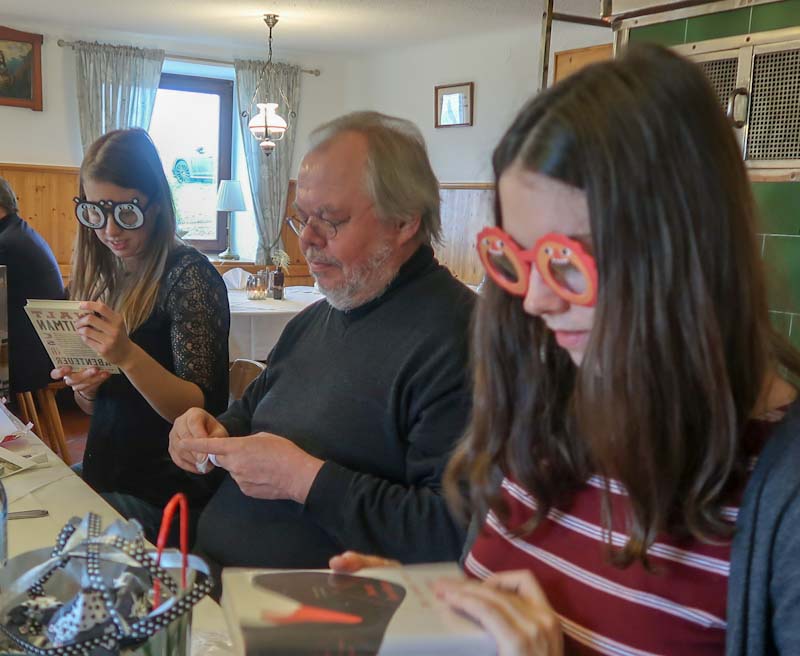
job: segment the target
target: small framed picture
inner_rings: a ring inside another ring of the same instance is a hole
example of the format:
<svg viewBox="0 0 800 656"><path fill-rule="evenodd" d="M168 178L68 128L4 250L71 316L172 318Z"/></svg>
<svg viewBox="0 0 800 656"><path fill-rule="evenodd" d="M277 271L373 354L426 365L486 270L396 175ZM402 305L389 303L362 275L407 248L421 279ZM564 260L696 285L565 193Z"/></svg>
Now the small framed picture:
<svg viewBox="0 0 800 656"><path fill-rule="evenodd" d="M0 26L0 105L24 107L37 111L42 111L42 78L41 57L42 35L24 32Z"/></svg>
<svg viewBox="0 0 800 656"><path fill-rule="evenodd" d="M446 127L473 126L474 83L470 82L455 84L435 86L435 128Z"/></svg>

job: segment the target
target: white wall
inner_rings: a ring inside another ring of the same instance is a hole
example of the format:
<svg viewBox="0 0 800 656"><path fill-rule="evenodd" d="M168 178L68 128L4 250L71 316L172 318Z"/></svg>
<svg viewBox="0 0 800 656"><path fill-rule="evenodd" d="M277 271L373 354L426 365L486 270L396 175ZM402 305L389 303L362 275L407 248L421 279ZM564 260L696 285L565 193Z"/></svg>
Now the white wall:
<svg viewBox="0 0 800 656"><path fill-rule="evenodd" d="M373 109L410 119L420 127L426 139L434 169L441 182L475 182L492 181L490 154L518 110L538 87L539 50L541 26L537 17L528 25L513 29L442 41L419 47L383 52L353 62L349 78L348 108L353 109ZM434 87L438 85L475 81L474 122L473 127L434 128ZM553 29L551 52L611 42L612 30L556 22Z"/></svg>
<svg viewBox="0 0 800 656"><path fill-rule="evenodd" d="M107 43L163 48L170 54L232 61L233 57L264 58L264 50L224 48L207 44L120 33L70 32L57 25L25 24L14 22L14 29L45 34L42 52L43 86L43 113L21 108L0 106L0 161L12 163L32 163L49 165L78 166L82 158L77 107L75 57L71 48L57 46L57 40L97 40ZM323 71L320 78L304 74L302 80L303 104L297 120L297 150L301 155L305 147L307 132L320 123L345 111L349 57L329 54L290 52L276 48L276 59L294 62L306 68L318 68Z"/></svg>
<svg viewBox="0 0 800 656"><path fill-rule="evenodd" d="M308 133L320 124L349 110L372 109L407 118L420 126L426 139L435 172L442 182L479 182L492 180L490 158L492 150L522 103L537 89L540 25L538 16L528 25L514 29L451 39L422 46L363 55L294 52L277 49L275 58L322 70L320 77L303 74L293 165L294 178L306 148ZM264 58L263 50L239 50L199 43L120 33L72 32L57 25L14 24L13 28L45 34L42 52L44 112L0 105L0 162L76 166L82 162L76 92L75 56L71 49L57 46L57 40L97 40L108 43L164 48L170 54L232 61L233 57ZM434 129L433 95L436 84L475 81L474 127ZM552 52L611 41L611 30L556 22L553 29ZM256 237L251 211L237 213L234 220L234 243L243 259L254 257ZM238 178L247 179L243 168L238 166Z"/></svg>
<svg viewBox="0 0 800 656"><path fill-rule="evenodd" d="M142 35L129 35L122 33L70 32L57 25L26 24L14 23L14 29L45 34L42 52L43 86L43 112L36 112L22 108L0 106L0 162L69 166L79 167L82 157L76 89L76 71L75 56L71 48L57 46L57 40L96 40L106 43L162 48L173 55L232 61L234 57L264 59L264 50L230 49L183 41L168 41ZM315 53L290 52L276 49L276 60L290 61L309 69L319 68L323 73L318 77L303 73L301 80L302 104L295 124L296 140L294 159L295 172L305 151L308 132L321 123L346 111L347 79L350 73L350 60L347 56ZM249 210L235 214L232 223L233 242L242 259L254 259L257 240L244 162L235 162L234 177L244 181L245 200ZM164 69L169 72L233 79L232 67L221 71L219 66L180 65L168 62Z"/></svg>

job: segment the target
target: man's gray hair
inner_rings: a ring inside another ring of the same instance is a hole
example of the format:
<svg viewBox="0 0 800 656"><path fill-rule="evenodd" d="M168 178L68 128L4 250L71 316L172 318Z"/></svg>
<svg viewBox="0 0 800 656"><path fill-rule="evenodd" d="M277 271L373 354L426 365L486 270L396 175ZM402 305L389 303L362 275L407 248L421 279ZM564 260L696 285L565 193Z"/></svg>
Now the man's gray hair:
<svg viewBox="0 0 800 656"><path fill-rule="evenodd" d="M345 115L322 125L310 134L311 151L316 150L343 133L352 132L365 135L368 150L365 177L366 190L374 202L378 218L387 222L402 221L419 215L421 220L418 235L419 241L426 244L441 243L441 226L439 184L431 166L423 137L419 129L411 121L371 111L360 111Z"/></svg>
<svg viewBox="0 0 800 656"><path fill-rule="evenodd" d="M0 178L0 207L4 208L10 213L17 213L18 211L17 197L8 181L1 177Z"/></svg>

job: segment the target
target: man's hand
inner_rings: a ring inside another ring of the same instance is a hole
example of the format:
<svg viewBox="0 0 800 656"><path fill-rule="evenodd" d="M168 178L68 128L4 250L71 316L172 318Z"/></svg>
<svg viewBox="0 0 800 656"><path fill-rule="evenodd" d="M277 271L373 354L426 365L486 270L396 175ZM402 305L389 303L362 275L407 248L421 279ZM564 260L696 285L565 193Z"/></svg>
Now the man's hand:
<svg viewBox="0 0 800 656"><path fill-rule="evenodd" d="M204 469L199 466L206 458L208 452L204 451L195 452L187 446L187 441L195 441L199 439L220 438L228 437L228 433L224 426L210 414L201 408L192 408L177 418L169 434L169 452L172 459L179 467L192 473L205 473L209 469Z"/></svg>
<svg viewBox="0 0 800 656"><path fill-rule="evenodd" d="M251 497L270 500L289 499L301 504L305 502L312 484L324 462L312 456L284 437L268 433L258 433L252 436L228 438L224 440L208 439L186 439L183 443L186 448L195 453L207 453L215 456L217 463L229 472L244 494Z"/></svg>

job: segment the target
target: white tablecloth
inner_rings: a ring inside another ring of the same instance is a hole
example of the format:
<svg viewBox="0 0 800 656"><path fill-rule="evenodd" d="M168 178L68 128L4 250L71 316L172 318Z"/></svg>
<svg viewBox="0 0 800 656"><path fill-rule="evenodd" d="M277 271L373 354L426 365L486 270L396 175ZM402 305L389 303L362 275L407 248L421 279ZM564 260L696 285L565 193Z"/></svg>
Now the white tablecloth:
<svg viewBox="0 0 800 656"><path fill-rule="evenodd" d="M284 288L284 300L247 300L246 290L229 290L228 295L231 317L229 344L229 359L246 358L257 360L265 360L287 323L304 308L322 298L321 294L312 287L292 286Z"/></svg>
<svg viewBox="0 0 800 656"><path fill-rule="evenodd" d="M101 516L104 527L121 517L34 435L30 434L8 444L8 449L20 454L37 453L47 453L48 466L23 471L2 479L9 501L9 511L47 509L50 515L41 518L10 520L8 524L8 549L10 557L26 551L53 545L63 525L73 516L82 516L91 510ZM206 598L194 608L192 638L192 656L203 656L212 653L216 656L224 656L233 652L222 610L212 599ZM0 406L0 412L7 412L4 406Z"/></svg>

